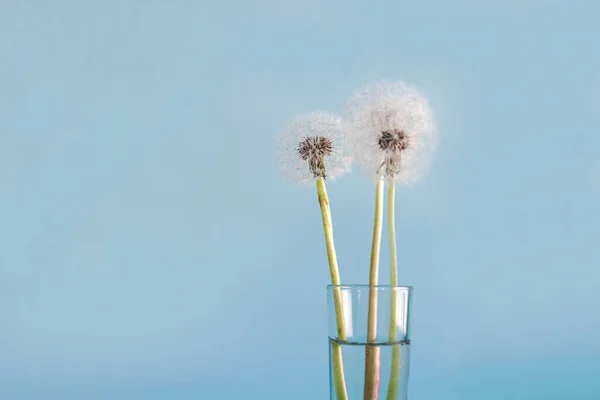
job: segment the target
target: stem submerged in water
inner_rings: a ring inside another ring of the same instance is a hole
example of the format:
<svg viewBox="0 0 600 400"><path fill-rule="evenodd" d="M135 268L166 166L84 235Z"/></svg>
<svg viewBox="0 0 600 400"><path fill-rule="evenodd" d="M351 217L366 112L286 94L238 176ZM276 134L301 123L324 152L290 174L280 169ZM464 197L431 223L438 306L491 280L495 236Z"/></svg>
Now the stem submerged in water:
<svg viewBox="0 0 600 400"><path fill-rule="evenodd" d="M324 177L317 177L316 183L323 224L326 245L331 278L333 285L340 285L340 278L339 271L334 243L332 221L328 196L326 189ZM343 364L342 349L338 343L332 343L334 380L334 384L337 400L348 400ZM343 341L347 339L345 326L343 316L343 305L341 291L339 288L334 288L333 293L337 327L338 339Z"/></svg>
<svg viewBox="0 0 600 400"><path fill-rule="evenodd" d="M388 189L388 235L390 266L390 284L391 288L390 299L390 312L389 331L388 338L389 342L393 342L397 341L397 307L398 305L397 292L395 288L399 283L398 275L397 252L395 226L395 185L393 179L390 179ZM386 400L397 400L400 380L401 356L401 345L397 344L392 347L392 360Z"/></svg>
<svg viewBox="0 0 600 400"><path fill-rule="evenodd" d="M377 327L378 289L374 286L378 285L379 271L379 261L381 242L383 215L383 204L384 178L380 177L376 186L376 200L374 226L369 279L369 284L371 287L369 293L368 318L367 343L375 343L377 336ZM380 380L380 352L378 346L366 346L365 363L364 400L378 400L379 396Z"/></svg>

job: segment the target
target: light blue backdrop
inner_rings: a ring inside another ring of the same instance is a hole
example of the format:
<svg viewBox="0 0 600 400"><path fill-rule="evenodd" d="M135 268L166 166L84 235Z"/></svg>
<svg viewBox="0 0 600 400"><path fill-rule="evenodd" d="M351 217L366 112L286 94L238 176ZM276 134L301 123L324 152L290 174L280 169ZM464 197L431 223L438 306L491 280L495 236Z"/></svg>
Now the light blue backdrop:
<svg viewBox="0 0 600 400"><path fill-rule="evenodd" d="M319 109L338 111L355 88L382 78L403 79L416 85L430 97L440 129L440 149L428 179L414 188L398 191L398 225L402 283L415 285L411 394L412 400L555 400L600 399L599 291L600 277L600 54L597 49L599 3L553 0L365 2L312 0L229 2L115 0L98 2L1 0L0 11L0 399L88 400L279 399L328 399L325 288L328 276L315 190L291 185L279 177L274 158L274 138L296 114ZM343 282L366 283L372 219L373 184L358 173L329 186Z"/></svg>

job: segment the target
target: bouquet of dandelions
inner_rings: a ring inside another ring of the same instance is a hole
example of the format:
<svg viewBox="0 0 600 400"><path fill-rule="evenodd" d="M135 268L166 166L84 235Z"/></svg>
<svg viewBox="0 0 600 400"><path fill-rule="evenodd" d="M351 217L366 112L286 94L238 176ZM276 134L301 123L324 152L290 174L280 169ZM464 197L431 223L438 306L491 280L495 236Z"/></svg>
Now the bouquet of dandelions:
<svg viewBox="0 0 600 400"><path fill-rule="evenodd" d="M345 119L327 112L316 112L296 119L280 138L278 147L281 170L288 177L301 182L315 182L322 217L331 281L334 286L333 297L337 329L337 343L344 343L347 339L347 328L343 317L344 307L341 290L334 288L341 283L334 242L330 204L326 189L326 181L340 176L349 171L351 160L359 165L376 183L374 226L370 262L367 333L367 343L375 343L377 339L377 321L378 291L374 289L379 283L379 259L383 221L384 185L388 184L388 234L390 266L390 286L394 287L399 285L395 225L395 184L412 184L425 173L435 147L435 129L431 112L427 100L415 89L400 82L383 82L365 87L353 95L346 106ZM363 391L363 400L378 400L380 391L381 359L378 346L366 346ZM339 344L334 344L331 350L331 364L333 390L337 400L349 400L341 348ZM392 352L386 400L398 400L401 362L401 346L392 346ZM398 316L395 292L391 290L388 342L396 343Z"/></svg>

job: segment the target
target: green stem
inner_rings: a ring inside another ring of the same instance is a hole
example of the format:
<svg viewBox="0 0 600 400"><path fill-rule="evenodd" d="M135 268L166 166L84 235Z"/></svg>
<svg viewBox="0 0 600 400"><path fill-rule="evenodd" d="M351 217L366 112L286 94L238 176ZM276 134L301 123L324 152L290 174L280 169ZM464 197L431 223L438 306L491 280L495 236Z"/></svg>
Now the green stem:
<svg viewBox="0 0 600 400"><path fill-rule="evenodd" d="M368 316L367 339L367 343L375 343L377 336L377 325L378 289L374 286L378 285L379 271L379 260L381 244L383 213L383 204L384 178L380 177L376 186L376 200L373 237L370 267L369 281L370 289L369 293ZM378 400L379 396L380 380L380 354L379 347L372 345L367 345L366 349L364 395L364 400Z"/></svg>
<svg viewBox="0 0 600 400"><path fill-rule="evenodd" d="M397 251L395 227L395 185L393 179L390 179L388 189L388 235L390 266L390 284L391 288L390 299L390 310L389 333L388 338L389 342L397 342L397 291L393 288L399 284L398 274ZM390 370L390 374L387 392L386 400L397 400L399 389L401 361L401 346L398 344L392 346L392 360Z"/></svg>
<svg viewBox="0 0 600 400"><path fill-rule="evenodd" d="M334 285L340 285L340 278L334 242L332 221L329 201L326 189L324 177L317 177L316 183L323 224L329 266L332 283ZM334 384L337 400L348 400L343 366L342 351L339 343L333 343L332 348L333 364ZM333 288L334 303L335 309L338 339L342 341L347 340L345 326L343 316L343 305L341 292L339 288Z"/></svg>

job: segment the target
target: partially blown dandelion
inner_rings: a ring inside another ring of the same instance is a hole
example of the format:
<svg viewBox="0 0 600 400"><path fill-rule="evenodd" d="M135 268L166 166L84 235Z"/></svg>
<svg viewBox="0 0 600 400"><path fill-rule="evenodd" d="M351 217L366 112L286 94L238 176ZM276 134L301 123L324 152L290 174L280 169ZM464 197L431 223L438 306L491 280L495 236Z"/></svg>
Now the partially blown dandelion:
<svg viewBox="0 0 600 400"><path fill-rule="evenodd" d="M324 112L315 112L298 119L292 123L280 138L278 145L278 155L281 171L287 177L293 180L308 183L319 178L328 179L334 179L349 171L350 158L346 153L346 146L345 142L346 134L342 119L336 115Z"/></svg>
<svg viewBox="0 0 600 400"><path fill-rule="evenodd" d="M305 117L297 119L284 133L279 140L278 149L278 155L282 172L290 178L303 182L315 181L320 205L332 284L337 286L341 284L333 236L333 231L330 206L325 184L326 179L338 177L349 170L349 163L350 159L344 152L345 146L343 142L345 135L341 118L325 112L315 112ZM336 343L332 346L335 390L337 399L348 400L344 375L342 353L340 345ZM343 304L340 289L335 287L334 294L338 339L342 341L347 340L343 316Z"/></svg>
<svg viewBox="0 0 600 400"><path fill-rule="evenodd" d="M350 124L349 145L357 161L366 172L377 179L375 218L369 284L377 286L382 219L384 180L389 183L388 194L388 240L390 248L390 285L398 286L397 252L395 230L395 183L411 184L426 173L430 159L435 148L435 132L432 114L426 98L419 94L417 90L407 86L401 82L384 82L364 87L349 100L347 107L347 118ZM380 358L376 347L367 350L365 370L365 400L375 399L379 398ZM392 354L392 363L386 400L397 399L400 371L400 345L395 345ZM368 317L368 341L376 341L377 290L373 290L370 295ZM398 302L396 292L392 290L390 310L389 342L397 342L396 328L399 324L396 320Z"/></svg>

